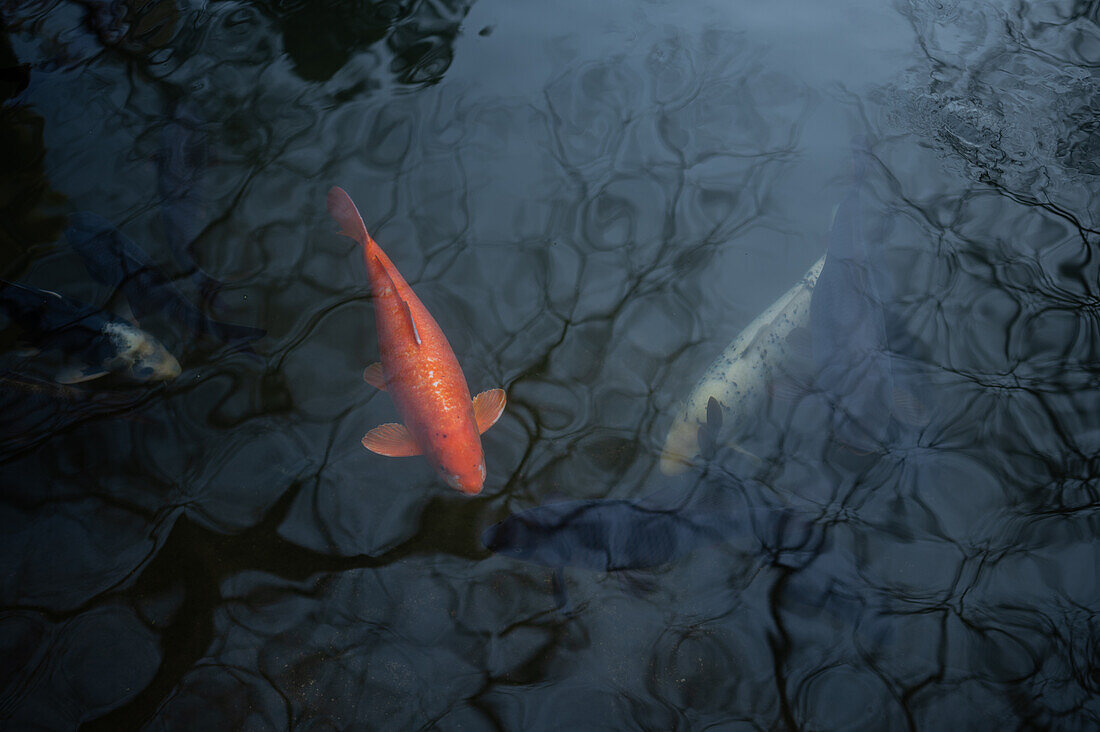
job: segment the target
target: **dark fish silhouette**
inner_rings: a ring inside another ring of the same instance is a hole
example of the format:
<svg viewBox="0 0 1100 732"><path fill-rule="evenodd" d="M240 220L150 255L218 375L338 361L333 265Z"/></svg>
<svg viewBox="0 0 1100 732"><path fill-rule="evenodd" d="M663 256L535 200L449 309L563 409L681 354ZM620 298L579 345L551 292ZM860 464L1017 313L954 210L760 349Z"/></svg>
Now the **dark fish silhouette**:
<svg viewBox="0 0 1100 732"><path fill-rule="evenodd" d="M180 374L180 364L153 336L107 312L48 291L0 281L0 307L21 328L21 339L40 349L59 351L70 363L55 379L61 383L74 383L96 378L111 372L139 381L171 380Z"/></svg>
<svg viewBox="0 0 1100 732"><path fill-rule="evenodd" d="M156 268L143 250L134 242L119 232L106 220L92 213L77 213L70 216L70 226L65 233L71 246L79 254L88 270L96 280L123 293L135 317L139 320L149 313L159 312L178 322L193 333L210 336L238 349L265 335L266 331L258 328L213 320L183 296L182 292Z"/></svg>
<svg viewBox="0 0 1100 732"><path fill-rule="evenodd" d="M184 274L193 280L208 302L224 284L204 272L195 260L192 249L202 230L202 223L206 218L206 204L203 194L203 181L209 161L208 141L203 122L191 106L174 100L169 106L168 114L162 131L160 149L157 157L158 187L165 238L176 260L183 269Z"/></svg>
<svg viewBox="0 0 1100 732"><path fill-rule="evenodd" d="M563 570L567 567L615 573L637 589L652 589L633 572L656 568L679 559L704 546L728 543L744 551L754 552L781 571L785 579L784 604L796 613L827 613L855 626L882 613L879 598L866 591L851 557L831 546L826 527L790 509L755 508L735 510L660 509L637 501L612 499L552 503L521 511L484 530L482 543L493 552L553 569L556 608L568 615L572 613L566 591ZM892 631L877 629L879 641L892 638Z"/></svg>
<svg viewBox="0 0 1100 732"><path fill-rule="evenodd" d="M894 391L891 359L882 303L865 234L861 193L870 154L863 139L853 141L854 183L838 207L830 230L828 254L810 301L810 323L816 387L823 395L834 414L833 435L854 450L867 453L879 451L888 442Z"/></svg>
<svg viewBox="0 0 1100 732"><path fill-rule="evenodd" d="M483 545L495 553L553 568L555 572L559 607L566 604L561 570L566 567L612 572L652 569L679 559L702 547L727 542L741 543L745 540L787 562L812 542L814 525L788 511L759 509L727 511L656 508L643 502L617 499L551 503L519 512L486 529L482 537Z"/></svg>
<svg viewBox="0 0 1100 732"><path fill-rule="evenodd" d="M592 570L609 571L653 568L683 556L703 545L721 542L727 534L717 527L685 514L649 508L633 500L607 500L573 501L547 504L520 512L489 528L483 534L483 544L493 552L550 567L579 567Z"/></svg>

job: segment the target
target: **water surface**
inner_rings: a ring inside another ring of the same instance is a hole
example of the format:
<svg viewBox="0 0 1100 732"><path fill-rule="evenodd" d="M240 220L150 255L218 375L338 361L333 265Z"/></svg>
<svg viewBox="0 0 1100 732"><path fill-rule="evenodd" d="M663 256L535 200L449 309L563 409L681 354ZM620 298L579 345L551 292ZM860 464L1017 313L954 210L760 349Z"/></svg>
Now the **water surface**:
<svg viewBox="0 0 1100 732"><path fill-rule="evenodd" d="M0 276L105 305L113 294L92 281L62 236L68 214L88 210L113 222L186 288L194 284L172 250L157 166L182 104L206 145L185 210L194 262L221 282L218 317L268 330L252 355L189 335L166 318L142 323L180 357L184 374L163 388L93 383L77 396L3 385L0 424L0 645L0 719L13 729L125 728L614 729L1094 729L1100 722L1100 589L1096 584L1100 411L1097 243L1100 239L1100 16L1095 3L799 2L738 8L727 3L161 2L5 4L3 142L6 169ZM797 281L825 249L832 212L851 184L851 136L866 135L873 155L863 192L895 355L911 372L930 417L877 460L837 452L812 405L776 399L744 425L726 425L758 461L730 449L680 479L660 475L657 456L680 399L739 331ZM323 203L332 184L352 194L370 230L446 331L474 393L503 385L509 408L484 440L490 479L474 499L446 488L422 459L381 459L358 444L366 430L396 418L389 397L362 383L362 367L378 358L365 272L355 243L337 235ZM671 506L792 509L813 517L821 541L793 562L751 544L709 544L634 581L573 567L563 574L573 613L558 612L551 570L487 552L481 532L507 515L550 501L656 496Z"/></svg>

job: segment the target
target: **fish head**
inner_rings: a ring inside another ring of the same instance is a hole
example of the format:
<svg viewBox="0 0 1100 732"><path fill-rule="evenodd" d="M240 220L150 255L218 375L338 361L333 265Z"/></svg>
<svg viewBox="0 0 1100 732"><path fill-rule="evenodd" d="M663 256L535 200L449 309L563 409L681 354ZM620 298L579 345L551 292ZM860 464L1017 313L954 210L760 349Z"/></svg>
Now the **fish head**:
<svg viewBox="0 0 1100 732"><path fill-rule="evenodd" d="M541 545L544 532L540 531L539 527L528 522L523 514L515 514L502 521L487 528L482 535L482 543L486 548L495 553L502 554L518 559L530 559Z"/></svg>
<svg viewBox="0 0 1100 732"><path fill-rule="evenodd" d="M107 369L138 381L165 381L174 379L180 375L181 367L177 359L157 340L153 336L138 328L119 322L110 322L103 329L111 344L113 353L103 364Z"/></svg>
<svg viewBox="0 0 1100 732"><path fill-rule="evenodd" d="M465 494L472 495L480 493L486 479L486 469L483 450L476 427L471 420L468 424L450 422L434 421L428 424L414 423L409 427L419 445L423 445L423 455L438 475L448 486Z"/></svg>
<svg viewBox="0 0 1100 732"><path fill-rule="evenodd" d="M672 476L678 475L684 472L694 464L695 457L701 452L698 439L699 425L681 416L671 427L660 457L660 469L665 475Z"/></svg>
<svg viewBox="0 0 1100 732"><path fill-rule="evenodd" d="M440 474L449 486L466 494L471 495L478 494L482 489L486 476L486 469L483 455L479 454L476 460L462 457L441 463L438 469Z"/></svg>

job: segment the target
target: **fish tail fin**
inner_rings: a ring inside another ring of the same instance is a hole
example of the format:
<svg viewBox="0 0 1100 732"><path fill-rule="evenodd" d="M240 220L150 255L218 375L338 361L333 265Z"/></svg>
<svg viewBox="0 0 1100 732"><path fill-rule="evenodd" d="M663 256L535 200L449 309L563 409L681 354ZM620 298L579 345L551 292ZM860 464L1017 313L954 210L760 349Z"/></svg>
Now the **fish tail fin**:
<svg viewBox="0 0 1100 732"><path fill-rule="evenodd" d="M340 225L342 234L358 241L368 250L373 246L377 246L366 230L363 220L356 206L348 194L341 187L335 186L327 194L327 207L328 211L335 221Z"/></svg>

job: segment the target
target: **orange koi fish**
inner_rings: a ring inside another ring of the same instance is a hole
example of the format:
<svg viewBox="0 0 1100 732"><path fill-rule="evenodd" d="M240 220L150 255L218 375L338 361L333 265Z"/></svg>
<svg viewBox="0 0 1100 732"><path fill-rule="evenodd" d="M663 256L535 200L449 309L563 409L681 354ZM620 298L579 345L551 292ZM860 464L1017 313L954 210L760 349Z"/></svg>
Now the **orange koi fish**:
<svg viewBox="0 0 1100 732"><path fill-rule="evenodd" d="M504 389L491 389L472 399L463 372L442 330L380 247L367 232L361 216L346 191L334 186L327 196L327 209L342 229L341 233L361 243L372 292L381 362L366 367L363 380L377 388L388 391L404 424L388 423L374 428L361 439L364 447L378 454L395 457L424 455L448 485L467 494L477 494L483 486L486 472L480 436L500 418L506 401Z"/></svg>

